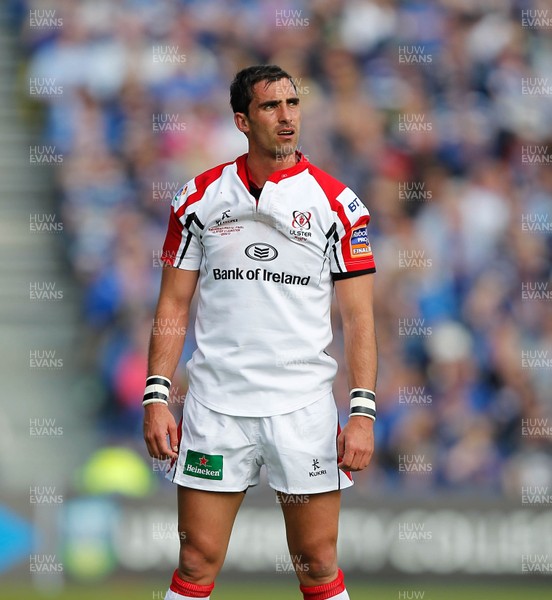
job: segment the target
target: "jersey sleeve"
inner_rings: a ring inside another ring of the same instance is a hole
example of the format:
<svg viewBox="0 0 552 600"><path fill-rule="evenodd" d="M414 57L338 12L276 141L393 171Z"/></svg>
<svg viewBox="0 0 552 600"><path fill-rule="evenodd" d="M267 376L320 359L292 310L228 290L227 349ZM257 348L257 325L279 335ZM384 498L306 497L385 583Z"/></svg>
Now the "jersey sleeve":
<svg viewBox="0 0 552 600"><path fill-rule="evenodd" d="M368 237L368 226L370 219L369 211L351 189L345 188L337 197L334 204L336 214L334 231L332 237L333 245L331 249L331 271L333 279L337 280L375 272L376 268L371 246Z"/></svg>
<svg viewBox="0 0 552 600"><path fill-rule="evenodd" d="M196 212L197 193L194 180L192 180L177 192L171 204L171 208L168 227L161 258L165 264L185 270L199 270L202 256L202 248L199 238L202 227Z"/></svg>

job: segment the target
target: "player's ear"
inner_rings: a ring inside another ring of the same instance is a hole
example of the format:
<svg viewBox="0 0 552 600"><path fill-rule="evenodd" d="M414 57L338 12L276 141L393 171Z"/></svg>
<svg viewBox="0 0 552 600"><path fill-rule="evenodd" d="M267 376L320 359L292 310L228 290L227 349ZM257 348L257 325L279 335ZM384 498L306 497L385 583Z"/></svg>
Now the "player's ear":
<svg viewBox="0 0 552 600"><path fill-rule="evenodd" d="M235 124L239 131L240 131L246 135L249 131L249 126L248 117L243 113L238 112L234 114L234 120Z"/></svg>

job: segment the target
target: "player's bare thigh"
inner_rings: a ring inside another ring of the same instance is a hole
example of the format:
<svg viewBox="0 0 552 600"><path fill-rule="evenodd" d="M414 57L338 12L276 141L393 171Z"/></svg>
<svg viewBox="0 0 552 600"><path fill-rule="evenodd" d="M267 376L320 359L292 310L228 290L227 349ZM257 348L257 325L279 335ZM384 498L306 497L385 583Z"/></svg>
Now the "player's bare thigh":
<svg viewBox="0 0 552 600"><path fill-rule="evenodd" d="M286 528L286 535L291 558L296 565L296 572L301 584L309 586L325 584L334 580L337 575L337 549L336 551L341 491L333 491L324 493L305 495L290 495L278 493L280 503L282 507Z"/></svg>
<svg viewBox="0 0 552 600"><path fill-rule="evenodd" d="M185 580L201 585L208 585L214 581L223 564L236 515L245 495L245 492L211 492L178 486L178 528L180 539L179 575Z"/></svg>

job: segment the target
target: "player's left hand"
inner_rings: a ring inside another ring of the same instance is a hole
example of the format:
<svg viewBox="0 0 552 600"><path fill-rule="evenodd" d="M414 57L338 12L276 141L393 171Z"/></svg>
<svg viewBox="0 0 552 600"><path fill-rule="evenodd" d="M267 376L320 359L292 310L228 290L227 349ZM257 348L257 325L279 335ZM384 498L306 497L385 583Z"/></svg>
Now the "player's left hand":
<svg viewBox="0 0 552 600"><path fill-rule="evenodd" d="M337 439L338 456L340 460L338 467L345 471L359 471L365 469L368 465L371 459L374 449L374 436L373 431L374 421L364 416L352 416L347 423L339 435Z"/></svg>

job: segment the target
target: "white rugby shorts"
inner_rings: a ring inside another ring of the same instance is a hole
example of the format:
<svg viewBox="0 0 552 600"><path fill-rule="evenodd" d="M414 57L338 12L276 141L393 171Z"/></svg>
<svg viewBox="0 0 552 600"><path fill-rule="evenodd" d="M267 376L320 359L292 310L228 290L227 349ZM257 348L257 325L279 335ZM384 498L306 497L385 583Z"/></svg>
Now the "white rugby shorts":
<svg viewBox="0 0 552 600"><path fill-rule="evenodd" d="M261 466L265 465L269 484L275 490L289 494L313 494L343 489L354 485L350 474L338 469L337 445L336 440L339 430L338 413L332 394L301 409L285 414L266 417L247 417L227 415L212 410L204 406L188 392L184 405L182 421L179 427L180 442L178 458L172 465L166 477L177 484L186 487L211 491L234 492L242 491L259 483Z"/></svg>

